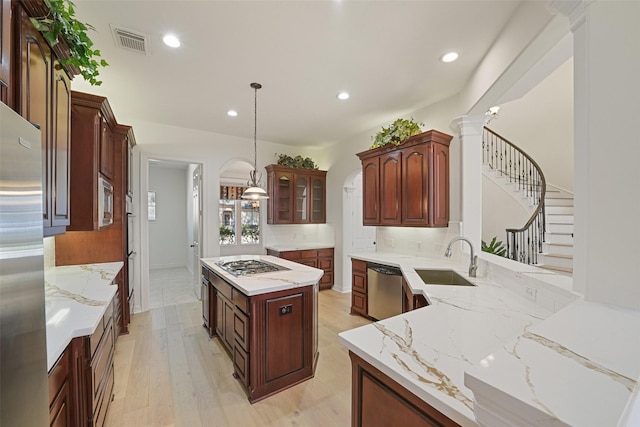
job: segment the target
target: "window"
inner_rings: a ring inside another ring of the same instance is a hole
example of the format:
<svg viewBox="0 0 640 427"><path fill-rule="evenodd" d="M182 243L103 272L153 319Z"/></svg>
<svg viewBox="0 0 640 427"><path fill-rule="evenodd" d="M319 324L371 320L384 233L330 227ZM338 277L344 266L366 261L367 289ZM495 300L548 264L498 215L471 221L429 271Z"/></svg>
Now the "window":
<svg viewBox="0 0 640 427"><path fill-rule="evenodd" d="M219 210L220 232L220 245L256 244L260 244L260 202L248 200L220 199ZM240 235L240 239L236 238Z"/></svg>

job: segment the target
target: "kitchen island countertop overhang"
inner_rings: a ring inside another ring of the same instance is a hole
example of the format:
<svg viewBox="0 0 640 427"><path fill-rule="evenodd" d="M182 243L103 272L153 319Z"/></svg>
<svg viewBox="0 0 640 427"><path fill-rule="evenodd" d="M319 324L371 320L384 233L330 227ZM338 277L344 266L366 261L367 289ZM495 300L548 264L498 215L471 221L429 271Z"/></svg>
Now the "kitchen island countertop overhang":
<svg viewBox="0 0 640 427"><path fill-rule="evenodd" d="M207 267L223 278L231 282L243 293L248 296L252 296L270 292L285 290L307 286L312 286L318 283L324 272L322 270L297 263L273 256L265 255L239 255L234 256L201 258L201 262ZM226 271L220 267L219 262L230 262L240 260L258 260L284 267L286 270L277 271L255 275L235 276Z"/></svg>

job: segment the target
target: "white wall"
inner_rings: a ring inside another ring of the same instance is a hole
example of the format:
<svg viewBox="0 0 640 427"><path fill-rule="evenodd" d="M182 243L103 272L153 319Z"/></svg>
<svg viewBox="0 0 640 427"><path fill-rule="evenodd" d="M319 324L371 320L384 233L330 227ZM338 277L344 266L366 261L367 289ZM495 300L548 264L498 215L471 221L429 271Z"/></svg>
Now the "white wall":
<svg viewBox="0 0 640 427"><path fill-rule="evenodd" d="M499 117L487 126L522 149L538 163L543 171L548 183L572 192L574 188L573 115L573 62L571 58L520 99L500 105Z"/></svg>
<svg viewBox="0 0 640 427"><path fill-rule="evenodd" d="M502 187L498 185L488 178L483 176L482 189L482 240L489 243L494 236L506 245L506 228L519 228L525 225L531 216L532 210L528 211L510 194Z"/></svg>
<svg viewBox="0 0 640 427"><path fill-rule="evenodd" d="M187 267L187 253L189 248L186 225L187 219L186 175L184 169L157 167L149 167L149 189L156 191L156 221L148 221L149 231L149 268L179 267Z"/></svg>

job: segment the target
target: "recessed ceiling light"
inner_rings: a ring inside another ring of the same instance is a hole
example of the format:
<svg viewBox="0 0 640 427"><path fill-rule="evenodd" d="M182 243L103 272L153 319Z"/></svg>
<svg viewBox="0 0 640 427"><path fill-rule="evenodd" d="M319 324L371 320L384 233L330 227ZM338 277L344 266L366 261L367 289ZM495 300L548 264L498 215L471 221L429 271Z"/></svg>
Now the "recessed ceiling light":
<svg viewBox="0 0 640 427"><path fill-rule="evenodd" d="M171 34L168 34L163 37L163 41L167 46L175 48L179 47L181 45L180 41L176 36Z"/></svg>
<svg viewBox="0 0 640 427"><path fill-rule="evenodd" d="M447 63L452 62L458 59L459 58L459 54L456 52L451 52L447 53L441 57L441 61Z"/></svg>
<svg viewBox="0 0 640 427"><path fill-rule="evenodd" d="M342 91L337 94L337 98L341 100L345 100L349 99L350 96L348 92Z"/></svg>
<svg viewBox="0 0 640 427"><path fill-rule="evenodd" d="M236 117L238 115L237 111L233 110L229 110L228 112L227 110L227 115L232 117Z"/></svg>

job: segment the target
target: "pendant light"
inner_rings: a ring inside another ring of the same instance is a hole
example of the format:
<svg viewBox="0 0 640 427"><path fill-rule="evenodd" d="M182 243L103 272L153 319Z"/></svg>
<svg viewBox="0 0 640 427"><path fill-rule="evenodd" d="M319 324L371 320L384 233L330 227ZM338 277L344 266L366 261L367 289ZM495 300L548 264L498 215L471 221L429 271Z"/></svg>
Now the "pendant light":
<svg viewBox="0 0 640 427"><path fill-rule="evenodd" d="M261 174L257 170L257 90L261 88L262 84L253 82L249 85L254 89L254 169L250 173L250 179L248 183L249 187L244 192L241 197L243 199L257 200L264 199L268 199L269 197L264 189L259 186L259 182L261 179Z"/></svg>

